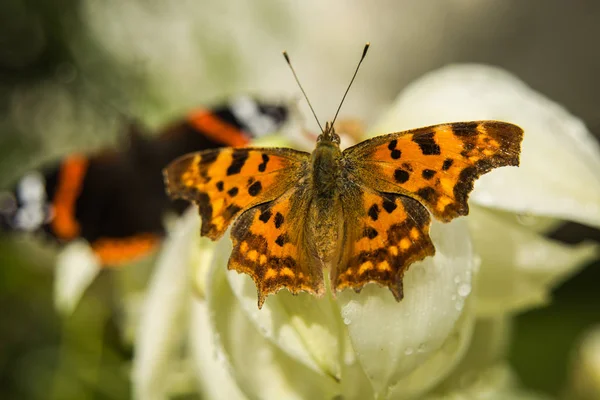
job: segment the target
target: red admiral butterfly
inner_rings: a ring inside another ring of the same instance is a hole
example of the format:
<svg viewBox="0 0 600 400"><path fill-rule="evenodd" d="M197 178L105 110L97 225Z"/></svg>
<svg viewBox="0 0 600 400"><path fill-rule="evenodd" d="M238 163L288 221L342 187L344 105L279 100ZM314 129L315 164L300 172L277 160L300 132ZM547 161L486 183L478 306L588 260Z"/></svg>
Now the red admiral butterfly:
<svg viewBox="0 0 600 400"><path fill-rule="evenodd" d="M181 214L188 203L170 201L164 190L161 171L172 160L187 153L211 148L246 145L251 139L276 131L287 119L289 112L286 106L263 103L248 97L237 97L225 105L209 110L194 110L183 120L166 127L160 134L152 138L145 134L138 124L129 124L130 146L124 150L109 149L92 155L71 155L50 168L28 174L19 180L14 191L5 196L0 205L0 222L5 230L30 232L43 230L63 243L79 238L87 240L103 265L116 265L132 261L149 253L161 240L165 233L162 219L166 211L171 210Z"/></svg>

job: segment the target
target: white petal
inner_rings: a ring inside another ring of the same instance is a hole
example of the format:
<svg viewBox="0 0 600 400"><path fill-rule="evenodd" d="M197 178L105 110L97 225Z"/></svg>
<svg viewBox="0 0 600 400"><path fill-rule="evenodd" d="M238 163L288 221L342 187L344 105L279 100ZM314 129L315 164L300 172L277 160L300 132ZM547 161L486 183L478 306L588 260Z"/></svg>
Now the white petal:
<svg viewBox="0 0 600 400"><path fill-rule="evenodd" d="M339 384L333 376L319 373L289 355L273 344L248 316L241 304L233 293L226 276L235 272L225 270L229 252L217 251L217 261L212 272L207 298L211 320L215 333L216 346L220 347L225 354L233 375L240 389L250 398L271 399L288 399L333 398L340 392Z"/></svg>
<svg viewBox="0 0 600 400"><path fill-rule="evenodd" d="M479 318L476 320L473 332L465 354L449 376L434 391L441 393L454 391L471 385L481 371L493 366L505 359L511 336L511 318L505 315L488 318Z"/></svg>
<svg viewBox="0 0 600 400"><path fill-rule="evenodd" d="M344 321L348 327L353 346L358 358L377 393L384 395L389 386L397 384L397 389L405 395L418 393L431 387L444 377L452 366L460 357L462 345L468 338L471 324L470 316L465 315L462 323L456 324L464 310L465 301L471 290L471 279L476 264L473 254L465 219L460 219L448 224L432 223L431 236L436 247L436 255L411 266L404 279L404 299L398 304L388 290L369 284L359 295L347 290L338 295ZM440 367L442 359L448 368ZM427 373L429 367L436 373ZM411 380L412 373L416 378Z"/></svg>
<svg viewBox="0 0 600 400"><path fill-rule="evenodd" d="M511 399L528 400L551 400L547 396L522 389L517 383L514 375L508 366L500 364L477 372L471 381L463 382L462 387L442 394L426 396L423 400L506 400Z"/></svg>
<svg viewBox="0 0 600 400"><path fill-rule="evenodd" d="M189 273L190 249L199 231L199 219L194 209L179 221L174 231L169 235L159 256L152 280L149 287L143 308L135 342L135 356L133 360L132 375L134 397L138 399L163 399L167 394L171 362L177 357L180 344L186 332L186 304L190 296Z"/></svg>
<svg viewBox="0 0 600 400"><path fill-rule="evenodd" d="M93 252L88 243L84 241L78 241L68 245L62 250L57 259L54 286L54 298L55 306L60 313L67 315L71 313L77 305L83 294L101 270L101 265L99 260Z"/></svg>
<svg viewBox="0 0 600 400"><path fill-rule="evenodd" d="M200 386L199 391L203 399L214 399L243 400L247 398L239 389L231 374L222 349L215 342L215 337L214 330L209 315L207 303L201 300L192 300L190 324L190 336L189 338L191 354L194 361L196 376Z"/></svg>
<svg viewBox="0 0 600 400"><path fill-rule="evenodd" d="M227 273L227 277L243 311L251 322L263 335L267 339L291 357L317 372L340 378L341 370L341 340L342 330L338 308L328 295L318 299L306 293L293 296L286 289L268 297L261 311L257 307L257 293L255 284L250 277L232 271ZM227 253L231 251L230 244Z"/></svg>
<svg viewBox="0 0 600 400"><path fill-rule="evenodd" d="M437 123L465 120L494 119L515 123L525 130L520 168L500 168L480 178L471 197L472 201L482 205L510 210L521 213L528 213L558 217L600 227L600 151L599 146L582 122L560 106L535 92L509 73L496 68L479 65L458 65L444 68L426 75L416 81L403 91L385 118L373 130L374 134L419 127Z"/></svg>
<svg viewBox="0 0 600 400"><path fill-rule="evenodd" d="M551 288L575 273L588 262L598 257L598 244L588 243L572 246L548 239L518 224L499 217L482 207L472 207L468 221L476 253L481 257L482 263L475 287L478 315L491 315L521 310L547 303Z"/></svg>

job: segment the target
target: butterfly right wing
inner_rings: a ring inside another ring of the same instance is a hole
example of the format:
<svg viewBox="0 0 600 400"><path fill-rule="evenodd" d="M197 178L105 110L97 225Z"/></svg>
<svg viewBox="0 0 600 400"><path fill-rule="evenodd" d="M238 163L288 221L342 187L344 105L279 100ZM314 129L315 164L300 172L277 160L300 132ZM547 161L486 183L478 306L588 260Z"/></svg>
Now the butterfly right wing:
<svg viewBox="0 0 600 400"><path fill-rule="evenodd" d="M164 171L166 186L171 197L184 199L195 202L198 206L202 221L201 234L215 240L220 238L234 218L244 211L257 205L274 200L293 187L306 172L310 154L285 148L224 148L203 151L186 155L172 162Z"/></svg>
<svg viewBox="0 0 600 400"><path fill-rule="evenodd" d="M323 276L322 269L312 256L313 244L307 240L305 229L305 221L309 212L310 197L308 184L303 180L281 196L271 201L254 207L243 213L234 224L231 233L233 251L229 260L228 268L250 275L255 282L258 294L258 307L261 308L267 295L274 293L284 287L293 293L305 291L317 296L324 294Z"/></svg>

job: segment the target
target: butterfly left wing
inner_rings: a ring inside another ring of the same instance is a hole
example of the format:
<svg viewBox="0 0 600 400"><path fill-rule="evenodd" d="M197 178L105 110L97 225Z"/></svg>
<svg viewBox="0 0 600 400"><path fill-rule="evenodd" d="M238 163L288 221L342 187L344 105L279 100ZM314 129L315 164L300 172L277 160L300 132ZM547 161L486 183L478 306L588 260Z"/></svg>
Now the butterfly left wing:
<svg viewBox="0 0 600 400"><path fill-rule="evenodd" d="M184 199L195 202L198 206L202 221L201 234L215 240L221 237L234 218L242 212L254 206L274 200L295 185L305 172L310 155L307 153L284 148L223 148L203 151L186 155L172 162L164 171L166 186L171 197Z"/></svg>
<svg viewBox="0 0 600 400"><path fill-rule="evenodd" d="M344 220L344 235L337 261L330 271L333 290L341 290L348 287L359 291L367 282L375 282L389 288L398 301L403 298L402 278L409 265L435 253L435 249L429 236L430 214L418 201L406 196L388 193L383 193L351 183L341 197Z"/></svg>

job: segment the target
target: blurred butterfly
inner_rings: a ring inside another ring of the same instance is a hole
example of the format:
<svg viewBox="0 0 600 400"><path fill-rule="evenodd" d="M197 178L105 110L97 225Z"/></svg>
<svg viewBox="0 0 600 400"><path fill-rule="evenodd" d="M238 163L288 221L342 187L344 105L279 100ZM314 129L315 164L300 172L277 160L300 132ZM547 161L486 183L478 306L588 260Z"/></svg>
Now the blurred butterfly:
<svg viewBox="0 0 600 400"><path fill-rule="evenodd" d="M187 205L183 202L171 202L165 193L160 171L171 161L187 152L233 145L242 147L252 139L277 131L288 118L288 106L261 102L246 96L237 96L227 103L212 109L195 109L182 120L169 125L154 137L133 121L128 124L129 146L124 150L109 149L90 155L71 154L55 165L38 172L28 173L17 182L15 189L0 196L0 223L4 231L44 231L62 243L81 238L87 240L102 263L106 265L118 265L135 260L151 252L161 241L164 235L163 216L169 210L181 213Z"/></svg>

